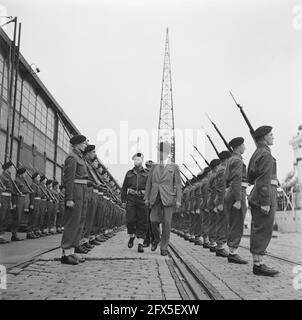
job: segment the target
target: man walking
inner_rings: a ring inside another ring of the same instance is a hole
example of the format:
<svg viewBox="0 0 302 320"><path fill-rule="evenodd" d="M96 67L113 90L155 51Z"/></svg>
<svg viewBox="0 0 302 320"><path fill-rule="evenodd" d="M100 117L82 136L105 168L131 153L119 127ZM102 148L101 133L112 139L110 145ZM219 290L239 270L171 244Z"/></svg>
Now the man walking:
<svg viewBox="0 0 302 320"><path fill-rule="evenodd" d="M160 241L161 256L162 254L164 256L168 254L167 249L169 244L171 224L173 212L180 209L181 204L182 190L180 172L178 166L170 161L171 145L166 141L159 144L160 163L153 166L150 172L146 186L145 201L146 205L151 207L151 215L150 217L154 239L151 250L155 251ZM160 236L160 223L162 223L162 233Z"/></svg>

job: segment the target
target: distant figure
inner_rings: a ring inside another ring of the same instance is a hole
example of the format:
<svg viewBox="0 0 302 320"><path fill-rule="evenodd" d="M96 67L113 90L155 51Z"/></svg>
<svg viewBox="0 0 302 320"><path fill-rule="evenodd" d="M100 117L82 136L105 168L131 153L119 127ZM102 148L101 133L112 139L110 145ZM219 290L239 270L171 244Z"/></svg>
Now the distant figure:
<svg viewBox="0 0 302 320"><path fill-rule="evenodd" d="M159 144L160 162L161 163L153 165L149 174L146 187L145 200L146 205L151 207L151 213L150 218L154 239L151 250L155 251L159 242L160 242L161 255L165 256L168 254L167 249L169 244L171 224L173 212L180 209L181 204L182 190L180 173L179 168L176 164L171 163L169 156L172 148L168 142L162 142ZM162 223L162 233L160 236L160 223Z"/></svg>

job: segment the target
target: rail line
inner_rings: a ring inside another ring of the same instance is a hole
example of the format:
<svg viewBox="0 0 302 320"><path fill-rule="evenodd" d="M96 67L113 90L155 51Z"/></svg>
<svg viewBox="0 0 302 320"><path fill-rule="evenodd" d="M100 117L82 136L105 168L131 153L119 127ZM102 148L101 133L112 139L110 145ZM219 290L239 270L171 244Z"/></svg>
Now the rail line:
<svg viewBox="0 0 302 320"><path fill-rule="evenodd" d="M176 281L181 295L184 300L224 300L223 296L219 293L215 287L199 272L197 268L190 263L184 260L180 253L174 245L170 243L169 248L169 254L172 260L174 267L175 272L178 276L178 281ZM173 276L174 272L171 272Z"/></svg>

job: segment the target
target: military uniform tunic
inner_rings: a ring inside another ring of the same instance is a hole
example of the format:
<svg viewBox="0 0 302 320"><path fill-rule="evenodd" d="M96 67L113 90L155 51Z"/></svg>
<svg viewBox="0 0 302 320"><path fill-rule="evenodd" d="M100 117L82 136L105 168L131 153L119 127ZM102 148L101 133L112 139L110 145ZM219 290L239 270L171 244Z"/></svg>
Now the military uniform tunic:
<svg viewBox="0 0 302 320"><path fill-rule="evenodd" d="M73 150L67 157L65 161L63 176L63 184L65 187L65 203L68 201L74 201L74 207L66 207L65 213L64 230L62 238L61 247L64 249L74 248L78 246L82 235L81 225L83 221L87 206L87 184L88 174L86 164L81 153L79 151Z"/></svg>
<svg viewBox="0 0 302 320"><path fill-rule="evenodd" d="M251 253L259 255L264 255L267 247L268 246L272 236L274 220L277 206L277 190L278 184L276 162L275 158L272 156L270 148L266 145L259 142L257 148L250 160L248 168L248 182L254 186L249 197L249 203L251 207L251 213L252 217L251 228L250 247ZM267 215L262 211L261 206L271 206Z"/></svg>

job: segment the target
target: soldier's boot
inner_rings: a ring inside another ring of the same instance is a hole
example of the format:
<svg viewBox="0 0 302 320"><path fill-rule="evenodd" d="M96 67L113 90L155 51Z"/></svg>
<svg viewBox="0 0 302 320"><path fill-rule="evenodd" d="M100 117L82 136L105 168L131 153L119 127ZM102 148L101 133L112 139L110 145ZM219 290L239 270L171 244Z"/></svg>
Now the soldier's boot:
<svg viewBox="0 0 302 320"><path fill-rule="evenodd" d="M76 247L74 252L77 253L82 254L86 254L90 251L82 246L77 246L79 247Z"/></svg>
<svg viewBox="0 0 302 320"><path fill-rule="evenodd" d="M77 260L78 260L79 263L82 263L86 261L85 258L74 253L75 254L70 255L73 257Z"/></svg>
<svg viewBox="0 0 302 320"><path fill-rule="evenodd" d="M72 255L63 255L61 258L61 262L62 264L75 265L79 264L79 261Z"/></svg>
<svg viewBox="0 0 302 320"><path fill-rule="evenodd" d="M143 253L144 252L144 248L142 243L139 243L138 246L138 251L139 253Z"/></svg>
<svg viewBox="0 0 302 320"><path fill-rule="evenodd" d="M194 243L195 241L195 245L202 246L203 244L203 239L200 237L196 237Z"/></svg>
<svg viewBox="0 0 302 320"><path fill-rule="evenodd" d="M135 236L134 236L130 237L130 238L128 242L128 248L132 248L134 244L134 242Z"/></svg>
<svg viewBox="0 0 302 320"><path fill-rule="evenodd" d="M5 239L2 237L0 237L0 244L6 244L10 242L10 241Z"/></svg>
<svg viewBox="0 0 302 320"><path fill-rule="evenodd" d="M23 239L17 236L19 235L17 233L13 233L11 237L11 241L23 241Z"/></svg>
<svg viewBox="0 0 302 320"><path fill-rule="evenodd" d="M253 272L255 275L268 276L272 277L280 273L276 270L267 266L264 264L256 265L254 264L253 268Z"/></svg>
<svg viewBox="0 0 302 320"><path fill-rule="evenodd" d="M216 256L221 257L228 257L229 255L229 254L225 248L220 248L222 249L216 249Z"/></svg>
<svg viewBox="0 0 302 320"><path fill-rule="evenodd" d="M243 264L247 264L248 262L240 257L238 254L229 254L228 257L228 262L230 263Z"/></svg>
<svg viewBox="0 0 302 320"><path fill-rule="evenodd" d="M35 239L39 237L35 235L33 231L31 231L27 233L26 238L29 239Z"/></svg>

